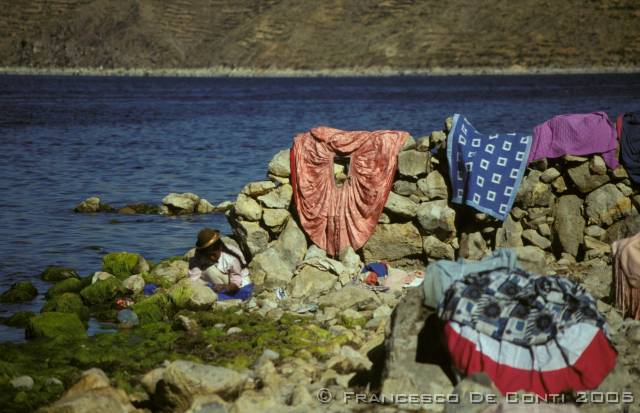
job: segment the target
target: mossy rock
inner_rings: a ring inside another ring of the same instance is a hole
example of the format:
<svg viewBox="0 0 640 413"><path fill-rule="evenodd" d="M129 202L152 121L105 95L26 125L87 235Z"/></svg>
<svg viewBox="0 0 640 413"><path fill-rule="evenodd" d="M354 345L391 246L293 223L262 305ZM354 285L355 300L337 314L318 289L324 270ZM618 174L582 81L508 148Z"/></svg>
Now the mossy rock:
<svg viewBox="0 0 640 413"><path fill-rule="evenodd" d="M162 321L170 317L173 313L173 306L171 300L163 294L155 294L134 304L131 308L139 318L140 324L144 324Z"/></svg>
<svg viewBox="0 0 640 413"><path fill-rule="evenodd" d="M36 314L30 311L19 311L14 314L8 318L3 322L6 325L13 327L22 328L26 328L29 322L30 318Z"/></svg>
<svg viewBox="0 0 640 413"><path fill-rule="evenodd" d="M97 282L86 287L80 291L80 295L85 303L91 306L97 306L107 304L112 304L117 296L123 292L122 284L120 280L114 277L111 277L104 280L97 281Z"/></svg>
<svg viewBox="0 0 640 413"><path fill-rule="evenodd" d="M38 292L31 282L27 281L23 281L12 284L9 290L0 295L0 302L5 303L14 303L27 302L33 300L38 294Z"/></svg>
<svg viewBox="0 0 640 413"><path fill-rule="evenodd" d="M125 252L114 252L104 255L103 260L102 271L112 274L121 280L123 280L136 273L138 273L138 263L144 261L144 259L140 254Z"/></svg>
<svg viewBox="0 0 640 413"><path fill-rule="evenodd" d="M131 208L136 214L159 214L161 208L157 205L149 204L139 203L137 204L132 204L126 205L127 208Z"/></svg>
<svg viewBox="0 0 640 413"><path fill-rule="evenodd" d="M174 284L168 279L164 278L161 276L146 272L141 274L146 284L154 284L159 287L166 289L168 289Z"/></svg>
<svg viewBox="0 0 640 413"><path fill-rule="evenodd" d="M85 327L77 314L72 313L50 312L46 312L34 316L30 320L25 332L26 338L30 339L43 338L61 338L65 340L70 339L81 339L86 337Z"/></svg>
<svg viewBox="0 0 640 413"><path fill-rule="evenodd" d="M44 271L40 274L40 278L45 281L52 282L57 282L73 278L78 278L79 276L75 270L71 268L64 267L58 266L47 266Z"/></svg>
<svg viewBox="0 0 640 413"><path fill-rule="evenodd" d="M89 308L85 306L79 295L74 293L63 293L52 298L43 306L42 312L49 312L72 313L77 314L81 320L88 320L90 315Z"/></svg>
<svg viewBox="0 0 640 413"><path fill-rule="evenodd" d="M50 287L45 296L48 300L55 296L60 295L64 293L77 293L81 291L85 287L82 281L78 278L70 278L59 282Z"/></svg>

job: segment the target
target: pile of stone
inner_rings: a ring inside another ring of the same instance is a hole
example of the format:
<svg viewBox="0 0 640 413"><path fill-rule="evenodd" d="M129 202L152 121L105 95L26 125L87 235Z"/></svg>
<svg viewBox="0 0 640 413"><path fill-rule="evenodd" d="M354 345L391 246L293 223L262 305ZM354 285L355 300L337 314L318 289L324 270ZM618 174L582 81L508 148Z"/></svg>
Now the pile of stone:
<svg viewBox="0 0 640 413"><path fill-rule="evenodd" d="M385 260L393 266L404 268L422 268L432 260L460 258L479 259L493 249L507 247L516 249L523 264L531 270L541 272L554 268L564 268L581 261L599 260L604 264L610 262L610 242L628 233L638 213L637 206L640 198L623 167L609 171L600 155L585 157L570 156L534 162L527 169L510 216L503 222L465 206L451 203L446 154L446 137L452 121L448 118L443 129L415 140L411 137L398 155L398 168L393 186L375 231L361 251L348 253L366 262ZM308 257L303 253L309 243L296 222L295 206L291 204L292 189L289 183L289 150L281 150L270 162L266 180L247 184L238 196L234 207L226 215L244 252L255 259L252 265L259 282L278 277L278 282L267 284L285 284ZM338 164L335 171L337 182L345 173Z"/></svg>
<svg viewBox="0 0 640 413"><path fill-rule="evenodd" d="M122 207L118 208L106 203L102 203L100 198L96 196L88 198L81 202L74 208L74 212L83 213L92 213L103 212L116 213L124 215L145 214L176 215L206 214L220 212L224 212L230 209L233 204L228 201L224 201L216 206L212 205L208 200L192 193L170 193L163 198L161 205L148 204L144 203L129 204Z"/></svg>

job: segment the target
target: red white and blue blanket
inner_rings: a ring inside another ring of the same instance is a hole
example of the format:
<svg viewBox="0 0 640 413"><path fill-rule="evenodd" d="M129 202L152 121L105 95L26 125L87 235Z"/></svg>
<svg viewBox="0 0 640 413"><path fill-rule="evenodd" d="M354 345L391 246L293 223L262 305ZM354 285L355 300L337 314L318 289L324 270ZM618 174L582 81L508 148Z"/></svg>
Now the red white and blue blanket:
<svg viewBox="0 0 640 413"><path fill-rule="evenodd" d="M452 126L448 135L447 150L450 180L452 187L452 202L468 205L476 209L500 220L505 220L511 209L528 162L532 139L530 135L514 133L486 135L477 131L465 117L455 113Z"/></svg>

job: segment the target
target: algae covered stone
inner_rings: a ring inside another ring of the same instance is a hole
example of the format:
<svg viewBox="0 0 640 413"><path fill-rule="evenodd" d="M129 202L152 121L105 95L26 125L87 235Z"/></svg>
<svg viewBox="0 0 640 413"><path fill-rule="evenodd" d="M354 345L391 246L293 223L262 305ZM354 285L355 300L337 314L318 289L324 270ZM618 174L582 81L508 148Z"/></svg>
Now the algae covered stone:
<svg viewBox="0 0 640 413"><path fill-rule="evenodd" d="M84 288L80 293L81 297L87 304L92 305L110 304L114 301L117 295L121 293L123 289L121 281L113 276L104 280L101 280Z"/></svg>
<svg viewBox="0 0 640 413"><path fill-rule="evenodd" d="M52 282L56 282L65 280L73 278L79 278L79 276L75 270L71 268L64 267L58 266L47 266L40 275L40 278L45 281Z"/></svg>
<svg viewBox="0 0 640 413"><path fill-rule="evenodd" d="M166 296L162 294L155 294L134 304L131 308L136 314L141 324L144 324L162 321L169 317L173 310L173 305L170 299Z"/></svg>
<svg viewBox="0 0 640 413"><path fill-rule="evenodd" d="M29 322L30 318L36 315L30 311L19 311L14 314L3 322L3 324L14 327L22 328L26 328Z"/></svg>
<svg viewBox="0 0 640 413"><path fill-rule="evenodd" d="M188 264L186 261L178 260L166 260L161 262L153 268L150 275L161 279L162 284L166 283L173 284L179 280L186 277L188 273ZM144 280L148 282L147 279Z"/></svg>
<svg viewBox="0 0 640 413"><path fill-rule="evenodd" d="M14 303L25 302L33 300L38 294L38 292L31 282L27 281L23 281L12 284L9 290L0 295L0 302L5 303Z"/></svg>
<svg viewBox="0 0 640 413"><path fill-rule="evenodd" d="M55 338L59 337L69 339L80 339L85 337L85 328L78 315L72 313L50 312L46 312L34 316L30 320L25 333L27 339L44 338Z"/></svg>
<svg viewBox="0 0 640 413"><path fill-rule="evenodd" d="M177 309L189 308L195 310L205 310L211 307L217 298L216 293L210 288L202 282L189 279L184 279L172 287L168 292L169 296Z"/></svg>
<svg viewBox="0 0 640 413"><path fill-rule="evenodd" d="M139 264L143 265L144 258L140 254L125 252L114 252L104 255L103 260L102 271L109 273L122 280L132 275L140 272L137 268Z"/></svg>
<svg viewBox="0 0 640 413"><path fill-rule="evenodd" d="M59 282L50 287L45 296L48 299L61 294L71 292L75 293L81 291L84 287L84 286L81 280L77 278L70 278Z"/></svg>
<svg viewBox="0 0 640 413"><path fill-rule="evenodd" d="M49 312L72 313L77 314L80 319L84 320L88 320L90 313L88 308L84 305L82 300L79 295L72 293L63 293L52 298L43 306L42 312Z"/></svg>

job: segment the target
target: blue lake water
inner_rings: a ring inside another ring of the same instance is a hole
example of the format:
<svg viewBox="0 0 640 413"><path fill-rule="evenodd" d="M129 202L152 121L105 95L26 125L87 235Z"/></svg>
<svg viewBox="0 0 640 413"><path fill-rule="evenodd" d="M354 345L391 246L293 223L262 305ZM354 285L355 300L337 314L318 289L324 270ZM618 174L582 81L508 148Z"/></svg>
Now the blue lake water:
<svg viewBox="0 0 640 413"><path fill-rule="evenodd" d="M167 78L0 76L0 244L0 291L6 290L15 281L31 279L42 294L34 302L23 305L0 305L0 317L22 309L39 310L47 284L36 278L45 266L53 264L75 267L82 276L99 270L104 253L123 250L137 252L152 260L183 253L192 246L197 232L202 226L212 226L230 232L223 214L176 218L157 216L125 216L110 214L76 214L71 211L78 202L94 194L114 205L139 202L158 203L169 192L194 192L215 204L232 199L247 181L265 179L267 162L280 149L290 146L293 135L321 124L349 130L400 129L418 137L442 128L445 117L461 112L482 132L530 131L535 125L557 114L605 110L612 117L620 112L640 109L640 74L616 75L546 76L481 76L363 78ZM20 330L0 326L0 341L22 337Z"/></svg>

